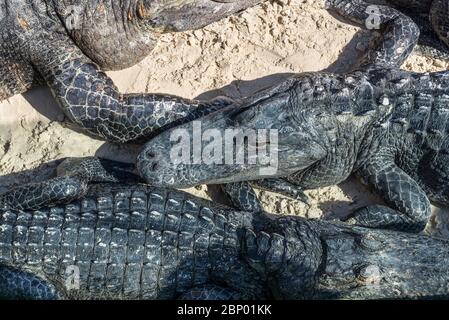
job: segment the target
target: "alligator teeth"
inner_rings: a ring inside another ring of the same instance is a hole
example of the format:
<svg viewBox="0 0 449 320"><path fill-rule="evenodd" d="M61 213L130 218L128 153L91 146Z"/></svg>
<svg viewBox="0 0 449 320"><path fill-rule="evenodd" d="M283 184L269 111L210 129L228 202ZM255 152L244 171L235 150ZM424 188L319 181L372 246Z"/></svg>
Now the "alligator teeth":
<svg viewBox="0 0 449 320"><path fill-rule="evenodd" d="M382 96L380 99L380 104L384 106L386 106L390 105L390 101L388 97L386 96Z"/></svg>

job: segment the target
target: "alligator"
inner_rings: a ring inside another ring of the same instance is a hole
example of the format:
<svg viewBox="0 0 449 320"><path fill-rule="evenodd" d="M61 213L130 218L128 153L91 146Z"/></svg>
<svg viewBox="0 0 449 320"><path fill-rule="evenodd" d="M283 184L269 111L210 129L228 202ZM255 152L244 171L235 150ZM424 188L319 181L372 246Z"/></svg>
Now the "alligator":
<svg viewBox="0 0 449 320"><path fill-rule="evenodd" d="M225 99L209 103L161 94L122 94L103 71L123 69L140 62L154 47L161 33L196 29L259 3L264 0L135 0L106 2L99 0L36 0L6 0L0 6L0 100L28 90L38 84L45 84L49 86L57 102L69 121L94 137L116 143L139 143L147 140L171 124L177 124L184 119L196 118L212 111L228 106L231 102ZM390 42L399 38L408 39L403 34L413 33L413 38L419 38L419 30L409 17L390 7L377 5L374 13L369 11L370 4L364 1L344 0L323 0L323 6L365 26L371 18L383 36L392 34L393 39L387 39L386 47L391 48ZM440 1L433 1L432 17L441 37L445 28L446 16L441 16L438 9L446 6ZM401 52L397 57L399 61L408 52ZM406 1L420 9L417 1ZM378 53L380 60L384 53L381 49ZM408 42L397 45L409 47ZM405 1L391 1L397 3Z"/></svg>
<svg viewBox="0 0 449 320"><path fill-rule="evenodd" d="M132 167L94 158L69 160L60 168L60 176L51 180L12 189L0 197L0 298L7 299L212 299L384 299L392 298L413 299L449 297L449 240L420 235L384 230L367 229L342 223L306 219L295 216L276 216L263 213L245 212L199 199L181 191L152 187L132 182L111 183L113 179L131 177L123 174ZM70 200L71 195L78 192L79 200Z"/></svg>
<svg viewBox="0 0 449 320"><path fill-rule="evenodd" d="M100 71L100 67L111 68L116 60L132 62L126 55L131 50L120 50L120 54L106 54L100 49L111 50L120 46L112 46L108 41L100 41L101 30L108 29L108 13L118 10L122 13L124 7L93 6L94 2L82 2L80 6L72 6L74 2L18 1L15 6L2 5L2 18L1 23L5 25L4 48L16 42L20 51L7 61L15 60L14 68L7 64L8 74L20 74L20 79L24 79L25 73L11 73L11 70L23 70L19 67L25 56L30 63L25 69L37 72L51 88L62 107L73 121L91 133L107 140L119 142L129 142L153 136L168 123L173 124L194 118L214 110L224 108L234 103L225 99L204 103L163 95L120 95L108 77ZM158 6L153 2L138 1L129 4L125 15L120 15L130 27L134 22L137 32L133 33L136 37L129 45L135 49L136 43L148 37L148 28L156 26L177 31L204 25L204 19L211 19L209 15L204 16L204 12L214 12L213 17L222 17L257 1L243 3L234 1L220 4L204 0L197 2L182 2L174 6ZM379 65L400 65L408 56L413 49L419 36L419 29L410 18L394 9L386 6L377 6L376 17L382 40L373 44L373 48L367 52L364 62ZM360 24L364 24L372 16L368 9L370 3L363 1L328 0L326 6ZM151 150L143 152L138 161L139 167L147 181L151 180L149 172L156 173L158 164L153 162L154 155ZM207 177L212 173L204 174L200 167L196 175ZM126 27L122 33L118 32L118 38L130 32ZM164 14L178 19L163 20ZM167 177L167 170L162 170L161 179ZM151 158L148 167L144 159L147 155ZM88 47L94 43L96 49L89 51ZM91 27L94 17L96 28ZM111 41L116 35L105 38ZM178 184L187 183L182 178ZM163 14L154 16L153 11ZM215 174L220 175L220 169ZM72 11L67 13L69 7Z"/></svg>
<svg viewBox="0 0 449 320"><path fill-rule="evenodd" d="M184 118L196 117L210 108L209 104L163 94L122 94L103 71L124 69L137 63L150 53L163 33L197 29L262 2L264 0L116 0L112 1L92 0L4 0L0 4L0 101L24 92L38 85L47 84L68 120L94 137L118 143L135 142L168 124Z"/></svg>
<svg viewBox="0 0 449 320"><path fill-rule="evenodd" d="M419 36L418 26L405 17L399 15L397 20L386 19L381 37L366 54L359 67L348 73L313 72L294 75L285 81L201 118L199 122L203 134L213 129L213 137L226 137L226 130L239 130L243 134L248 130L276 130L279 140L272 143L277 156L276 171L267 173L266 164L254 153L245 162L235 163L236 153L227 163L226 147L242 154L250 149L247 143L239 144L232 140L223 148L226 139L222 139L216 155L214 147L208 162L195 160L190 154L181 162L172 160L172 152L180 132L185 132L191 138L192 122L168 129L149 141L138 157L137 166L141 175L147 183L160 187L184 188L200 184L235 183L224 187L236 206L245 210L262 210L251 186L276 192L302 200L305 196L301 191L340 183L356 172L388 205L368 206L355 211L347 221L361 226L416 232L423 231L431 212L430 200L442 206L449 206L449 156L449 72L419 73L404 71L399 68L413 50ZM210 139L200 139L194 145L210 152ZM362 5L358 11L360 24L366 17L366 6ZM265 149L267 144L261 142L260 147ZM258 143L254 142L253 147L258 149Z"/></svg>
<svg viewBox="0 0 449 320"><path fill-rule="evenodd" d="M321 72L295 75L279 85L247 99L240 104L231 106L201 118L199 122L203 133L212 128L225 137L225 130L277 130L277 170L273 175L262 176L267 163L256 161L238 164L230 163L226 164L225 153L221 153L215 163L173 162L170 152L177 142L169 139L178 136L177 130L186 130L191 138L192 122L163 132L149 142L139 156L137 165L146 182L158 186L182 188L200 184L215 184L266 179L258 182L251 182L263 188L297 197L297 191L337 184L345 180L353 173L358 174L389 206L376 206L363 208L354 213L351 221L369 227L390 228L420 232L425 226L431 212L430 199L440 205L449 206L449 137L449 71L421 74L381 65L372 65L367 68L346 74L336 74ZM205 150L210 141L196 141ZM251 192L245 191L242 197ZM220 142L219 149L224 150Z"/></svg>

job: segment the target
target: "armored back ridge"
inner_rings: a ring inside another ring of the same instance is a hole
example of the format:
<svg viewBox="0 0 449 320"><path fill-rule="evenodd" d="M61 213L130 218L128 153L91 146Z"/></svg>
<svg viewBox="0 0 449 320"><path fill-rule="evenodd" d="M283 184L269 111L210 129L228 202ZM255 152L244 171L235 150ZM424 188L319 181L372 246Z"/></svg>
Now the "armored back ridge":
<svg viewBox="0 0 449 320"><path fill-rule="evenodd" d="M238 234L246 226L252 226L251 215L232 213L229 209L214 207L208 203L197 200L182 193L136 186L116 187L100 185L91 189L85 198L67 205L34 211L3 211L0 220L0 265L14 267L19 266L23 270L30 271L44 279L62 298L165 299L173 299L192 288L223 281L231 288L236 288L246 299L265 295L264 285L254 285L257 273L239 259L241 241ZM67 289L71 274L68 270L79 270L79 287L71 291Z"/></svg>

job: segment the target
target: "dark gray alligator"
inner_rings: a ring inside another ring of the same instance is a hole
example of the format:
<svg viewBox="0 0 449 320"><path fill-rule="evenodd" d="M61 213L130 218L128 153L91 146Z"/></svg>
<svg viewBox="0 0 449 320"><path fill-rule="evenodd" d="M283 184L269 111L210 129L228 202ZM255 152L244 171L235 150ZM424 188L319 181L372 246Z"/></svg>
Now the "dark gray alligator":
<svg viewBox="0 0 449 320"><path fill-rule="evenodd" d="M211 109L210 104L166 95L146 94L121 94L111 80L102 71L120 69L133 65L143 59L153 48L158 38L163 32L195 29L256 4L264 0L129 0L125 1L77 0L7 0L0 3L0 100L26 91L37 84L44 83L50 87L58 103L70 121L96 137L119 143L144 141L169 124L185 119L194 118L229 104L228 101L215 102ZM392 34L393 39L401 38L408 39L404 34L412 34L412 38L417 38L420 32L407 16L394 9L384 6L376 6L374 20L367 1L328 0L324 4L329 8L363 25L372 22L385 35ZM397 45L404 50L395 55L399 61L406 54L410 43L401 43ZM445 16L440 19L434 19L439 27L447 20ZM385 58L385 51L378 50L379 59ZM433 16L440 17L437 10L433 10Z"/></svg>
<svg viewBox="0 0 449 320"><path fill-rule="evenodd" d="M419 33L416 25L402 16L396 20L386 19L381 39L367 53L361 67L347 74L335 74L323 72L299 74L282 83L201 119L202 134L213 128L220 137L226 137L226 129L253 130L274 130L278 133L276 173L265 174L262 168L267 165L258 159L237 164L226 162L226 152L221 152L211 163L190 161L191 155L181 164L172 160L172 147L179 143L172 138L181 130L191 133L191 123L167 130L148 143L140 155L137 164L142 176L149 184L182 188L204 183L211 184L268 179L251 183L261 188L279 192L300 199L304 197L300 191L340 183L353 173L358 173L385 201L391 207L381 206L366 207L355 212L350 221L364 226L414 231L422 231L431 212L429 198L439 204L449 206L449 135L449 71L421 74L400 70L399 67L412 51ZM226 186L236 205L246 209L261 210L254 193L245 183ZM358 13L360 23L366 19L366 2L358 2L360 10L351 14L354 18ZM193 141L194 145L210 151L209 138L202 141ZM236 153L235 142L231 141L228 146Z"/></svg>
<svg viewBox="0 0 449 320"><path fill-rule="evenodd" d="M330 11L335 12L348 19L362 26L371 30L376 30L383 35L380 39L386 47L395 48L392 43L396 42L397 47L401 41L406 41L403 45L407 46L406 34L413 34L412 38L417 40L420 45L418 49L422 54L434 58L440 58L447 59L449 56L449 2L444 0L343 0L322 0ZM386 7L378 3L385 3L391 6ZM410 26L411 19L417 26ZM392 52L387 54L392 59ZM379 41L374 38L374 42ZM369 56L367 60L372 60Z"/></svg>
<svg viewBox="0 0 449 320"><path fill-rule="evenodd" d="M240 298L247 299L312 299L444 298L449 296L449 241L430 237L389 231L373 230L336 223L239 211L199 199L179 191L161 189L135 184L92 184L85 188L83 183L112 180L129 170L125 166L98 159L76 160L80 165L76 170L72 160L61 169L66 175L49 181L11 190L0 197L0 297L6 299L232 299ZM81 199L70 202L70 196L83 188ZM118 173L110 173L113 166ZM26 196L35 200L26 202Z"/></svg>
<svg viewBox="0 0 449 320"><path fill-rule="evenodd" d="M142 175L149 184L182 188L200 184L227 183L265 178L288 177L284 180L267 180L257 183L260 187L295 196L293 184L301 189L311 189L339 183L348 178L354 172L359 174L392 208L380 206L364 208L355 213L354 220L365 226L379 227L418 231L424 228L431 211L429 198L442 206L449 205L449 71L421 74L376 65L364 70L344 75L325 73L310 73L297 75L277 86L245 101L241 105L229 107L201 119L202 132L211 129L218 130L224 138L226 129L269 129L278 131L278 169L273 176L262 176L261 169L267 164L257 163L229 164L221 165L201 163L197 164L184 163L176 164L171 159L171 147L177 144L170 139L180 129L186 129L190 134L192 125L188 124L165 132L149 142L139 157L138 166ZM203 151L208 144L209 140L193 142L203 144ZM217 162L225 163L224 151Z"/></svg>
<svg viewBox="0 0 449 320"><path fill-rule="evenodd" d="M94 0L6 0L0 2L0 100L28 90L38 84L47 83L68 119L94 136L114 142L131 142L150 135L156 130L177 120L196 116L208 108L208 104L166 95L148 94L121 94L111 80L103 71L121 69L134 65L148 55L162 33L187 30L199 28L261 2L262 0L117 0L110 1Z"/></svg>

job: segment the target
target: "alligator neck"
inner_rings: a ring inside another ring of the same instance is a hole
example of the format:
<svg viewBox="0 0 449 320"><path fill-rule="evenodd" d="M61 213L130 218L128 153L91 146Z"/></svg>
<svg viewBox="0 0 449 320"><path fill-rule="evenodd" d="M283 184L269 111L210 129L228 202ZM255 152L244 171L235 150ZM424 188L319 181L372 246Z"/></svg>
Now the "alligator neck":
<svg viewBox="0 0 449 320"><path fill-rule="evenodd" d="M323 248L323 263L320 273L319 285L317 287L317 297L328 299L382 299L434 297L447 295L446 279L449 275L447 267L449 255L441 252L441 247L446 246L445 241L422 235L414 235L383 230L368 229L353 227L342 224L328 224L318 221Z"/></svg>

